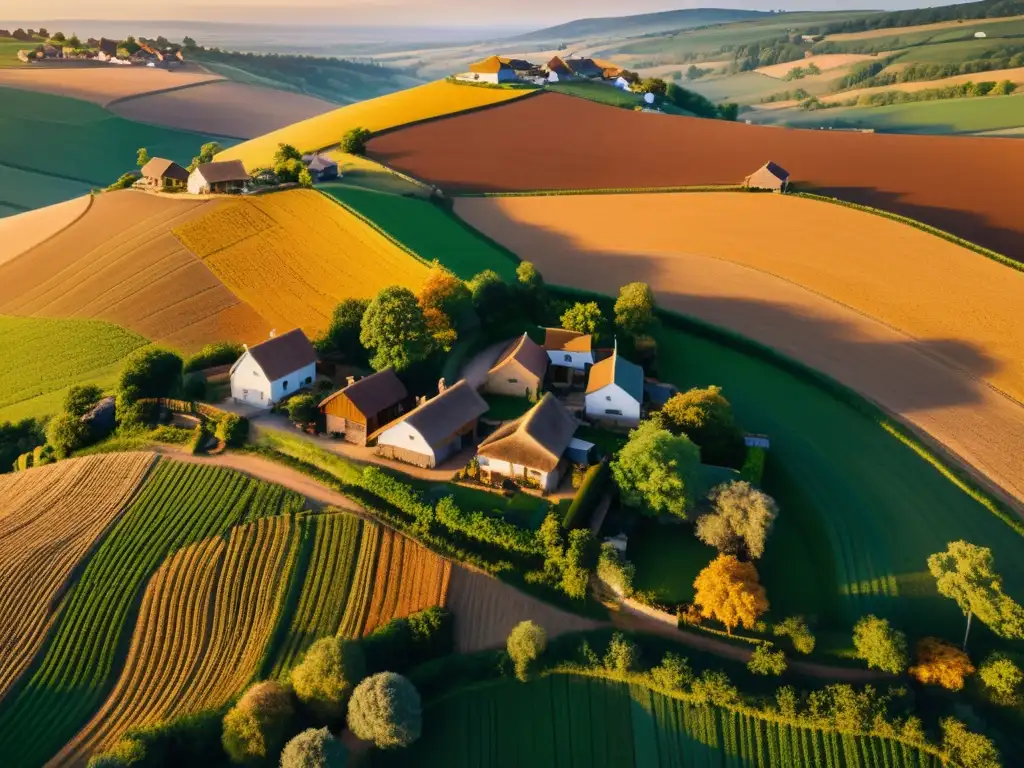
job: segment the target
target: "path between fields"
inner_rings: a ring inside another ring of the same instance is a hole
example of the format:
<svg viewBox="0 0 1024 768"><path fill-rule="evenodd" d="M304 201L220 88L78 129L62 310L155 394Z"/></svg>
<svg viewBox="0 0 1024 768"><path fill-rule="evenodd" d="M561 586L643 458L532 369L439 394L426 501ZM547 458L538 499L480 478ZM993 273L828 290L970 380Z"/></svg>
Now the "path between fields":
<svg viewBox="0 0 1024 768"><path fill-rule="evenodd" d="M157 445L153 450L157 453L183 462L219 466L239 471L265 481L276 483L304 495L315 502L338 507L379 523L380 521L346 496L290 468L260 457L242 453L227 453L210 456L194 456L175 446ZM641 605L619 604L619 610L612 611L612 624L623 629L660 635L691 647L722 657L746 662L752 652L708 635L681 630L650 614ZM831 666L799 660L788 660L789 668L807 677L855 683L865 683L885 679L889 676L871 670ZM565 626L572 627L590 621L544 603L552 614L563 614ZM508 585L497 582L498 588L511 591L529 601L533 599Z"/></svg>

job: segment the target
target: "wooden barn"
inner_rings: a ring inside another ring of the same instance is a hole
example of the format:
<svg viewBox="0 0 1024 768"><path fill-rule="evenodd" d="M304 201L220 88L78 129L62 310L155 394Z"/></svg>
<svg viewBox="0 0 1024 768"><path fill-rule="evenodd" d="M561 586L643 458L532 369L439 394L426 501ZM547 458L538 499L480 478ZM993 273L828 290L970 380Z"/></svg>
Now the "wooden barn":
<svg viewBox="0 0 1024 768"><path fill-rule="evenodd" d="M327 432L341 434L347 442L365 446L369 436L413 408L414 401L393 369L389 368L358 380L350 378L347 386L329 396L320 403L320 409L326 418Z"/></svg>
<svg viewBox="0 0 1024 768"><path fill-rule="evenodd" d="M763 166L745 179L743 186L753 189L769 190L779 192L785 192L789 186L790 173L774 162L768 162Z"/></svg>

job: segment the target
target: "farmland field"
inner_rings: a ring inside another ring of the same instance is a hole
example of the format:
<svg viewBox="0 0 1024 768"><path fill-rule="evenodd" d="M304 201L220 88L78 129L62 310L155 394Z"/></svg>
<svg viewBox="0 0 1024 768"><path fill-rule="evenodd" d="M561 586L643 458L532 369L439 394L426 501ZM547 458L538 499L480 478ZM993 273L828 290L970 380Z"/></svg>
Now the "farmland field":
<svg viewBox="0 0 1024 768"><path fill-rule="evenodd" d="M129 190L97 196L86 214L53 237L0 266L0 313L20 316L97 318L118 324L152 340L190 352L211 341L228 340L255 343L265 338L271 326L253 309L242 302L172 235L171 229L226 203L167 198Z"/></svg>
<svg viewBox="0 0 1024 768"><path fill-rule="evenodd" d="M980 138L927 137L782 130L717 120L694 119L614 109L580 99L548 93L493 109L404 128L370 140L369 156L413 176L439 185L446 194L461 192L532 191L550 189L643 188L711 184L737 184L770 159L790 171L794 182L843 199L870 205L921 220L1014 258L1024 259L1024 221L1013 203L1017 191L1013 169L1024 162L1024 143ZM589 130L576 134L572 142L519 142L518 137L543 134L552 125L588 125ZM640 163L618 147L621 135L659 160ZM877 158L875 163L860 162L865 154ZM502 145L501 153L491 151L491 141ZM946 182L952 175L961 180L954 186ZM993 103L1021 98L995 97ZM489 136L487 144L474 139Z"/></svg>
<svg viewBox="0 0 1024 768"><path fill-rule="evenodd" d="M290 516L275 516L232 529L229 538L213 538L178 551L157 570L146 589L124 668L115 688L95 716L49 765L78 765L92 753L109 749L127 730L222 706L242 691L255 674L279 612L288 578L289 556L296 543Z"/></svg>
<svg viewBox="0 0 1024 768"><path fill-rule="evenodd" d="M13 69L19 69L28 66L17 57L18 51L29 47L29 44L23 41L19 41L6 38L0 39L0 69L10 68Z"/></svg>
<svg viewBox="0 0 1024 768"><path fill-rule="evenodd" d="M133 66L45 67L30 66L18 69L0 70L0 87L11 88L78 99L105 107L112 101L123 98L173 88L220 80L220 76L200 71L172 71L163 69Z"/></svg>
<svg viewBox="0 0 1024 768"><path fill-rule="evenodd" d="M65 320L0 316L0 335L3 339L3 364L0 368L0 422L54 412L70 385L90 383L109 388L115 381L122 361L131 351L148 344L146 339L130 331L107 322L92 320Z"/></svg>
<svg viewBox="0 0 1024 768"><path fill-rule="evenodd" d="M64 202L5 218L0 217L0 266L59 232L82 216L89 208L93 198L87 194Z"/></svg>
<svg viewBox="0 0 1024 768"><path fill-rule="evenodd" d="M400 125L495 104L518 98L529 92L522 90L489 89L437 81L403 91L356 103L275 131L227 150L218 156L218 160L238 159L243 161L248 169L270 165L278 144L282 142L293 144L303 153L335 146L347 130L360 126L376 133Z"/></svg>
<svg viewBox="0 0 1024 768"><path fill-rule="evenodd" d="M9 767L37 766L58 752L86 723L105 699L118 671L118 651L134 619L132 607L145 583L167 557L190 545L228 532L234 525L300 509L304 502L301 497L228 470L162 460L127 510L120 517L90 559L66 604L30 678L0 705L0 749Z"/></svg>
<svg viewBox="0 0 1024 768"><path fill-rule="evenodd" d="M120 513L153 462L153 454L134 453L105 455L65 461L24 472L0 475L0 646L5 650L0 665L0 701L27 666L43 641L56 612L59 596L67 587L74 570Z"/></svg>
<svg viewBox="0 0 1024 768"><path fill-rule="evenodd" d="M322 186L323 191L373 222L388 234L427 261L437 260L461 278L467 280L484 269L492 269L500 274L508 281L514 281L516 264L508 255L457 219L426 200L392 195L335 184Z"/></svg>
<svg viewBox="0 0 1024 768"><path fill-rule="evenodd" d="M183 246L196 255L235 295L257 310L271 326L282 330L300 326L311 336L326 328L335 307L343 298L372 297L385 286L400 284L417 291L428 271L427 265L410 256L357 217L313 190L292 190L250 199L226 202L207 214L176 227L174 233Z"/></svg>
<svg viewBox="0 0 1024 768"><path fill-rule="evenodd" d="M559 83L548 86L548 90L572 96L576 96L607 105L631 109L643 102L641 95L604 84L583 80Z"/></svg>
<svg viewBox="0 0 1024 768"><path fill-rule="evenodd" d="M885 92L914 92L963 84L968 82L991 81L995 82L1008 81L1018 84L1024 83L1024 66L1018 68L989 71L983 73L963 74L937 80L929 80L901 83L857 89L819 96L819 100L825 103L840 103L848 100ZM995 96L973 98L997 100L1005 97ZM871 108L869 104L865 108Z"/></svg>
<svg viewBox="0 0 1024 768"><path fill-rule="evenodd" d="M56 176L41 174L15 168L0 164L0 202L9 202L15 207L30 210L40 208L88 195L93 186L89 184Z"/></svg>
<svg viewBox="0 0 1024 768"><path fill-rule="evenodd" d="M897 741L780 724L756 716L670 697L639 686L604 679L558 674L525 683L495 682L427 705L422 738L405 752L374 752L374 766L431 766L487 768L501 766L585 766L627 768L757 766L855 768L941 768L941 760Z"/></svg>

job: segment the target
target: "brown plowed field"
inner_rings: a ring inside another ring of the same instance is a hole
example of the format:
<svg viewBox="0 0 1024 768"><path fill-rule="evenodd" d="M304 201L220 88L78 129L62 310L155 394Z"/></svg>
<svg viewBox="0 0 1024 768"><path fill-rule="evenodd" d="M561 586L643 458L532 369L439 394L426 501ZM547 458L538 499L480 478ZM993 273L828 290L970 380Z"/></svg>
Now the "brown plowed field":
<svg viewBox="0 0 1024 768"><path fill-rule="evenodd" d="M89 194L63 202L12 216L0 219L0 265L6 263L70 225L87 211L93 198Z"/></svg>
<svg viewBox="0 0 1024 768"><path fill-rule="evenodd" d="M113 100L169 89L222 80L221 76L196 69L191 71L170 71L161 69L135 66L109 66L105 67L81 67L40 68L34 67L0 69L0 86L34 91L75 98L106 106Z"/></svg>
<svg viewBox="0 0 1024 768"><path fill-rule="evenodd" d="M490 109L395 130L371 140L368 153L377 160L451 192L525 191L550 189L642 188L737 183L770 159L788 169L794 182L842 199L873 206L920 220L1020 260L1024 260L1024 218L1021 214L1019 178L1024 164L1024 142L974 137L912 136L787 129L627 111L560 94L547 93ZM799 230L785 235L799 238Z"/></svg>
<svg viewBox="0 0 1024 768"><path fill-rule="evenodd" d="M461 654L487 649L504 647L509 633L520 621L532 620L544 628L550 638L569 632L584 631L600 627L602 623L564 611L525 594L506 584L485 574L471 571L455 565L451 570L446 607L454 614L456 650Z"/></svg>
<svg viewBox="0 0 1024 768"><path fill-rule="evenodd" d="M938 440L1020 501L1024 500L1024 406L974 377L984 377L1019 396L1024 390L1020 323L1015 321L1024 288L1019 272L894 222L825 203L769 196L685 193L678 195L470 198L457 200L456 209L469 223L518 254L535 262L548 281L614 295L622 284L637 280L651 283L662 305L729 329L783 352L859 391ZM755 208L769 206L768 216Z"/></svg>
<svg viewBox="0 0 1024 768"><path fill-rule="evenodd" d="M211 271L173 236L171 229L224 203L218 200L209 202L155 196L141 192L129 191L97 195L87 213L55 236L0 266L0 314L23 316L97 318L120 324L153 340L167 343L189 352L211 341L228 339L254 343L265 338L270 326L256 311L239 300Z"/></svg>

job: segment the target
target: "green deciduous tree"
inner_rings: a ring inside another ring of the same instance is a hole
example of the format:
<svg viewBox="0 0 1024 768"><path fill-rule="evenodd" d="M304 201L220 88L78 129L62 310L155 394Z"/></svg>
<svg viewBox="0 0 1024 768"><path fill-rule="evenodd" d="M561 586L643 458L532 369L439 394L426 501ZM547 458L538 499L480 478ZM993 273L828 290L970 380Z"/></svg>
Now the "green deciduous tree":
<svg viewBox="0 0 1024 768"><path fill-rule="evenodd" d="M703 463L738 467L742 461L745 451L742 432L736 424L730 403L721 393L721 387L712 386L702 389L696 388L671 396L657 415L663 426L675 433L686 435L701 448Z"/></svg>
<svg viewBox="0 0 1024 768"><path fill-rule="evenodd" d="M994 653L988 657L979 669L978 675L990 697L998 704L1008 706L1014 706L1020 703L1022 687L1024 683L1024 673L1016 663L1004 654Z"/></svg>
<svg viewBox="0 0 1024 768"><path fill-rule="evenodd" d="M279 164L284 163L290 160L295 160L302 161L302 154L293 145L285 143L279 143L276 151L273 157L273 163L275 166Z"/></svg>
<svg viewBox="0 0 1024 768"><path fill-rule="evenodd" d="M354 688L366 674L366 666L362 648L358 643L337 637L326 637L315 642L306 653L301 663L292 670L290 678L296 695L320 721L329 723L343 718L348 699Z"/></svg>
<svg viewBox="0 0 1024 768"><path fill-rule="evenodd" d="M648 284L641 282L633 282L621 287L614 308L616 326L634 336L648 331L654 321L655 300L652 290Z"/></svg>
<svg viewBox="0 0 1024 768"><path fill-rule="evenodd" d="M772 498L744 481L732 481L715 487L708 496L713 510L697 519L696 534L700 540L726 554L745 555L751 559L758 559L763 555L767 538L778 513L777 506Z"/></svg>
<svg viewBox="0 0 1024 768"><path fill-rule="evenodd" d="M405 287L392 286L382 290L369 304L362 319L360 338L362 345L373 352L371 366L378 371L391 367L400 372L426 357L430 348L430 340L423 311L413 293Z"/></svg>
<svg viewBox="0 0 1024 768"><path fill-rule="evenodd" d="M652 422L645 422L631 432L628 441L611 465L613 476L620 490L623 503L650 515L668 514L684 520L693 501L692 488L700 460L699 448L685 436L676 436Z"/></svg>
<svg viewBox="0 0 1024 768"><path fill-rule="evenodd" d="M369 299L349 298L338 304L334 311L328 327L324 333L315 340L316 350L322 354L338 353L348 361L358 363L365 361L366 353L360 342L360 336L363 317L370 303Z"/></svg>
<svg viewBox="0 0 1024 768"><path fill-rule="evenodd" d="M976 616L999 636L1009 638L1024 638L1024 608L1003 592L1001 578L995 571L991 550L965 541L954 541L949 544L946 551L928 556L928 566L940 594L955 601L968 619L962 648L966 649L972 617Z"/></svg>
<svg viewBox="0 0 1024 768"><path fill-rule="evenodd" d="M603 664L606 669L622 674L634 671L638 668L640 661L640 652L636 644L620 632L615 632L610 641L604 657Z"/></svg>
<svg viewBox="0 0 1024 768"><path fill-rule="evenodd" d="M787 666L784 651L775 649L769 642L756 646L746 667L754 674L769 676L779 676L785 672Z"/></svg>
<svg viewBox="0 0 1024 768"><path fill-rule="evenodd" d="M998 751L992 742L983 735L971 732L963 722L948 716L940 721L943 736L942 741L943 748L951 763L967 768L1000 768L1001 763Z"/></svg>
<svg viewBox="0 0 1024 768"><path fill-rule="evenodd" d="M123 403L127 405L140 398L168 397L177 390L181 383L183 361L175 352L154 347L147 347L133 353L127 357L118 380L117 389L118 406L119 412Z"/></svg>
<svg viewBox="0 0 1024 768"><path fill-rule="evenodd" d="M547 292L543 279L532 262L524 261L517 266L516 272L518 285L518 294L529 318L533 321L539 323L543 322L546 313L548 302Z"/></svg>
<svg viewBox="0 0 1024 768"><path fill-rule="evenodd" d="M147 149L144 147L137 150L137 156L136 163L139 168L141 168L149 162L151 158L149 154Z"/></svg>
<svg viewBox="0 0 1024 768"><path fill-rule="evenodd" d="M251 686L224 718L222 740L223 747L233 762L242 763L264 760L279 752L293 712L290 695L282 685L273 681L265 681Z"/></svg>
<svg viewBox="0 0 1024 768"><path fill-rule="evenodd" d="M889 620L870 615L861 618L854 627L853 642L857 657L867 662L868 666L893 674L898 674L907 668L908 660L907 641L904 633L891 627Z"/></svg>
<svg viewBox="0 0 1024 768"><path fill-rule="evenodd" d="M100 387L93 385L75 385L68 390L63 403L63 412L76 416L84 416L103 396L103 391Z"/></svg>
<svg viewBox="0 0 1024 768"><path fill-rule="evenodd" d="M346 132L341 139L339 146L342 151L351 154L360 155L364 155L366 151L366 145L372 134L369 130L361 127L355 127Z"/></svg>
<svg viewBox="0 0 1024 768"><path fill-rule="evenodd" d="M796 651L803 654L811 654L816 646L816 639L802 616L792 616L774 625L773 634L777 637L784 637L788 636L791 640Z"/></svg>
<svg viewBox="0 0 1024 768"><path fill-rule="evenodd" d="M590 577L596 564L596 543L589 529L574 529L568 533L568 543L562 565L562 577L561 586L566 595L574 599L583 599L586 595Z"/></svg>
<svg viewBox="0 0 1024 768"><path fill-rule="evenodd" d="M62 413L51 418L46 431L47 443L52 446L57 457L61 459L70 456L74 451L87 445L89 438L89 426L83 422L80 417L69 413Z"/></svg>
<svg viewBox="0 0 1024 768"><path fill-rule="evenodd" d="M566 310L562 315L560 319L563 328L580 333L593 335L596 339L600 336L605 324L605 320L599 306L596 302L577 302Z"/></svg>
<svg viewBox="0 0 1024 768"><path fill-rule="evenodd" d="M422 707L419 693L411 682L403 676L388 671L369 676L356 687L349 702L348 713L348 725L353 734L365 741L371 741L379 748L385 749L409 746L420 737L422 729Z"/></svg>
<svg viewBox="0 0 1024 768"><path fill-rule="evenodd" d="M348 763L348 752L342 743L333 736L327 728L316 729L310 728L293 737L286 745L280 756L280 768L344 768Z"/></svg>
<svg viewBox="0 0 1024 768"><path fill-rule="evenodd" d="M485 328L493 329L503 325L519 315L519 308L515 306L512 288L494 270L484 270L468 281L467 286L471 292L472 302L481 322Z"/></svg>
<svg viewBox="0 0 1024 768"><path fill-rule="evenodd" d="M315 420L318 412L317 402L311 394L303 393L290 398L286 403L289 418L294 422L298 424L307 424Z"/></svg>
<svg viewBox="0 0 1024 768"><path fill-rule="evenodd" d="M529 679L532 666L543 653L547 644L547 636L545 630L539 625L531 621L527 620L521 622L514 627L507 638L506 649L513 663L517 677L521 682Z"/></svg>

